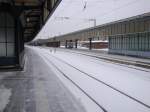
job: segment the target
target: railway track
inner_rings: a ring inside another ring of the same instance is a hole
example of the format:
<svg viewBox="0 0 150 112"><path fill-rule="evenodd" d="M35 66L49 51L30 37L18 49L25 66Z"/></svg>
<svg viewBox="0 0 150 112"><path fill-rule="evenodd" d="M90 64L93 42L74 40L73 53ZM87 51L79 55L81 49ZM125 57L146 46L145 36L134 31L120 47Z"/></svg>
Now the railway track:
<svg viewBox="0 0 150 112"><path fill-rule="evenodd" d="M86 76L104 85L108 87L117 92L118 92L123 95L127 97L140 104L149 109L150 109L150 105L146 104L143 102L139 100L124 92L116 88L109 84L108 84L105 82L92 76L91 74L85 72L74 66L59 58L51 55L48 53L45 54L49 55L65 64L73 68ZM45 59L46 57L48 61L56 68L57 68L57 70L61 73L75 85L83 92L83 90L85 94L89 97L91 97L89 98L93 100L91 101L93 101L101 107L104 111L105 112L107 112L105 108L104 110L104 106L103 108L100 104L96 103L96 101L92 99L92 97L87 94L83 89L81 89L79 85L78 85L72 80L62 71L52 62L45 56Z"/></svg>
<svg viewBox="0 0 150 112"><path fill-rule="evenodd" d="M121 66L123 66L134 69L147 72L150 72L150 70L145 70L148 69L150 69L150 64L148 63L141 62L137 61L136 62L131 60L127 61L128 60L119 59L115 58L105 57L96 56L92 55L79 52L75 52L71 51L68 50L67 52L78 54L83 55L90 57L92 57L98 60L100 59L103 60L103 61L108 63L109 60L109 64L111 61L111 63L119 65L118 64ZM134 65L132 66L127 66L129 65ZM144 68L146 69L142 69L143 68ZM137 67L134 67L135 66ZM140 67L142 68L139 68Z"/></svg>
<svg viewBox="0 0 150 112"><path fill-rule="evenodd" d="M43 57L46 58L48 62L50 62L62 75L72 83L81 91L90 99L104 112L108 112L106 109L93 98L84 90L70 78L66 75L68 74L66 74L60 69L51 61L45 56Z"/></svg>

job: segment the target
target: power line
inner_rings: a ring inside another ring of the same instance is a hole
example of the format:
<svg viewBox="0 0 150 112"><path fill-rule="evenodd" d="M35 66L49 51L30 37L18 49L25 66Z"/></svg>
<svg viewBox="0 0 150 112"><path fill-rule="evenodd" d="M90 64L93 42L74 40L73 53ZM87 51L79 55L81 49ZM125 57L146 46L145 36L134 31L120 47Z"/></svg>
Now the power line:
<svg viewBox="0 0 150 112"><path fill-rule="evenodd" d="M66 8L69 8L67 6L71 4L72 4L72 0L69 0L69 1L64 7L57 15L59 15L59 14L64 12ZM62 2L64 3L63 0Z"/></svg>
<svg viewBox="0 0 150 112"><path fill-rule="evenodd" d="M131 2L128 2L128 3L117 8L115 8L110 11L97 16L97 17L101 17L109 14L120 9L125 8L123 7L131 5L137 2L139 0L135 0Z"/></svg>

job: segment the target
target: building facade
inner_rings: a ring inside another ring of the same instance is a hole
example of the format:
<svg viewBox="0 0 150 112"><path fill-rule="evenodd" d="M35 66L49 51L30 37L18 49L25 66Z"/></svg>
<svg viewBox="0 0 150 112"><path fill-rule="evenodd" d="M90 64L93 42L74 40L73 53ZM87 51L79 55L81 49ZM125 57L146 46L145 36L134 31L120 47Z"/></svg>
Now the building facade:
<svg viewBox="0 0 150 112"><path fill-rule="evenodd" d="M90 37L93 41L100 40L104 40L102 41L108 40L109 44L109 53L112 53L126 55L137 56L150 58L150 13L145 13L147 14L144 14L136 16L121 20L105 24L91 28L86 29L74 32L57 37L55 37L57 41L61 41L59 42L64 43L67 41L71 41L70 40L74 41L78 40L79 41L88 41ZM53 39L49 39L52 41L53 41Z"/></svg>

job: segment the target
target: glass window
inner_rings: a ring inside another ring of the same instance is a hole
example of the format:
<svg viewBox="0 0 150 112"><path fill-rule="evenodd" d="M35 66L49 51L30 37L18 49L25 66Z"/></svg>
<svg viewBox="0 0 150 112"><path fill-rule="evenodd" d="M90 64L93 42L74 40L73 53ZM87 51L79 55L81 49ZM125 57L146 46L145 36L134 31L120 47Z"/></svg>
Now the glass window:
<svg viewBox="0 0 150 112"><path fill-rule="evenodd" d="M5 14L1 12L0 13L0 25L1 29L3 27L5 27Z"/></svg>
<svg viewBox="0 0 150 112"><path fill-rule="evenodd" d="M10 14L6 13L7 23L6 21L7 27L14 27L14 19L12 19L12 16Z"/></svg>
<svg viewBox="0 0 150 112"><path fill-rule="evenodd" d="M133 35L131 35L131 40L130 38L131 43L130 41L131 46L131 50L135 50L135 34Z"/></svg>
<svg viewBox="0 0 150 112"><path fill-rule="evenodd" d="M144 30L144 21L139 21L139 32L143 32Z"/></svg>
<svg viewBox="0 0 150 112"><path fill-rule="evenodd" d="M148 49L150 52L150 31L148 34L148 45L149 45Z"/></svg>
<svg viewBox="0 0 150 112"><path fill-rule="evenodd" d="M145 46L146 42L145 44L146 37L145 39L145 33L142 33L142 51L145 51L146 49L146 44Z"/></svg>
<svg viewBox="0 0 150 112"><path fill-rule="evenodd" d="M134 31L134 21L131 21L130 24L130 33L134 33L135 29Z"/></svg>
<svg viewBox="0 0 150 112"><path fill-rule="evenodd" d="M0 57L2 57L6 56L6 44L4 43L0 43Z"/></svg>
<svg viewBox="0 0 150 112"><path fill-rule="evenodd" d="M138 39L138 35L137 33L134 37L134 41L135 45L134 46L134 50L139 50L139 43Z"/></svg>
<svg viewBox="0 0 150 112"><path fill-rule="evenodd" d="M15 46L14 41L15 37L14 39L15 36L14 31L15 33L14 28L14 20L12 16L10 15L8 14L10 13L4 13L0 12L0 21L1 19L0 24L0 57L5 57L9 56L11 57L15 56L15 48L14 50ZM7 24L2 24L2 22L5 23Z"/></svg>
<svg viewBox="0 0 150 112"><path fill-rule="evenodd" d="M148 22L148 31L150 31L150 19Z"/></svg>
<svg viewBox="0 0 150 112"><path fill-rule="evenodd" d="M138 28L139 30L139 24L137 20L136 20L134 24L135 25L134 30L135 32L139 32Z"/></svg>
<svg viewBox="0 0 150 112"><path fill-rule="evenodd" d="M121 34L121 23L119 23L118 26L118 34Z"/></svg>
<svg viewBox="0 0 150 112"><path fill-rule="evenodd" d="M114 23L111 27L112 33L112 35L115 35L115 27Z"/></svg>
<svg viewBox="0 0 150 112"><path fill-rule="evenodd" d="M12 28L7 28L7 42L14 42L14 29Z"/></svg>
<svg viewBox="0 0 150 112"><path fill-rule="evenodd" d="M114 26L115 30L115 34L118 34L118 24L115 24Z"/></svg>
<svg viewBox="0 0 150 112"><path fill-rule="evenodd" d="M14 52L14 44L12 43L7 43L7 56L10 57L14 56L15 55Z"/></svg>
<svg viewBox="0 0 150 112"><path fill-rule="evenodd" d="M144 31L148 31L149 27L149 25L148 20L145 20L144 23Z"/></svg>
<svg viewBox="0 0 150 112"><path fill-rule="evenodd" d="M148 46L149 43L148 40L149 42L148 37L149 39L148 34L147 32L145 35L145 50L148 51L149 44Z"/></svg>
<svg viewBox="0 0 150 112"><path fill-rule="evenodd" d="M127 39L126 43L126 47L128 48L125 49L129 50L130 42L130 36L128 34L127 36L126 40Z"/></svg>
<svg viewBox="0 0 150 112"><path fill-rule="evenodd" d="M130 27L129 22L126 22L126 33L130 33L129 30L130 32Z"/></svg>
<svg viewBox="0 0 150 112"><path fill-rule="evenodd" d="M131 50L131 35L128 35L128 50Z"/></svg>
<svg viewBox="0 0 150 112"><path fill-rule="evenodd" d="M5 29L4 28L0 28L0 42L6 42L5 33Z"/></svg>
<svg viewBox="0 0 150 112"><path fill-rule="evenodd" d="M140 32L139 37L139 50L142 51L143 49L143 47L142 42L143 44L142 39L142 34Z"/></svg>

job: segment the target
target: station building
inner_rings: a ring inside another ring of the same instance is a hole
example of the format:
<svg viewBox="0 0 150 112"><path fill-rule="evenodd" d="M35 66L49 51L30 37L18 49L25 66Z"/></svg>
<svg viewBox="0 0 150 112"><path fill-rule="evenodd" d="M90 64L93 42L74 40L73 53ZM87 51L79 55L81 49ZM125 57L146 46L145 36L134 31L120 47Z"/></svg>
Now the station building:
<svg viewBox="0 0 150 112"><path fill-rule="evenodd" d="M124 19L117 21L113 21L115 22L108 23L94 27L77 31L67 34L56 37L55 38L55 42L59 42L65 44L69 43L70 42L85 41L89 41L90 44L90 41L88 40L95 41L99 40L106 41L108 40L109 48L109 53L125 55L129 55L139 57L145 57L150 58L150 13L147 13L140 15ZM53 42L54 39L53 38L48 40L49 42Z"/></svg>

